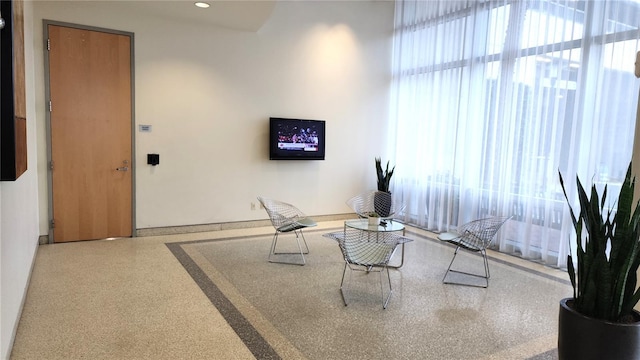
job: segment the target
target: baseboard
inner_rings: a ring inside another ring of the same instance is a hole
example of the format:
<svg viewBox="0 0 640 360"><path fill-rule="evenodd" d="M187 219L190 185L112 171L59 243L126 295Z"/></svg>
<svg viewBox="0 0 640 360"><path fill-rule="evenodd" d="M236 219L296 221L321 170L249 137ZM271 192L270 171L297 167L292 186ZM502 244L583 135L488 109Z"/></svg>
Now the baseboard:
<svg viewBox="0 0 640 360"><path fill-rule="evenodd" d="M49 235L40 235L38 239L38 244L40 245L44 245L49 243Z"/></svg>
<svg viewBox="0 0 640 360"><path fill-rule="evenodd" d="M249 221L243 221L193 225L147 228L136 230L136 236L151 236L168 235L215 231L237 229L271 226L270 220L251 220ZM356 215L351 213L349 214L340 214L316 216L312 216L315 221L328 221L353 219Z"/></svg>

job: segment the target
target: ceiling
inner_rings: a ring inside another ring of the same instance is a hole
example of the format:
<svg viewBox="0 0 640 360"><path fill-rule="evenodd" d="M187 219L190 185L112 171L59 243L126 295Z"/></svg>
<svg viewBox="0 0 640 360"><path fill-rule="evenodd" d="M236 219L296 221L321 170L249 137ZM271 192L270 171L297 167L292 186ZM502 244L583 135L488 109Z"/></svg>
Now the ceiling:
<svg viewBox="0 0 640 360"><path fill-rule="evenodd" d="M236 30L257 32L270 16L276 4L276 0L161 0L159 1L120 1L121 5L149 15L172 19L217 26ZM197 1L204 1L212 5L207 9L198 8L193 4Z"/></svg>

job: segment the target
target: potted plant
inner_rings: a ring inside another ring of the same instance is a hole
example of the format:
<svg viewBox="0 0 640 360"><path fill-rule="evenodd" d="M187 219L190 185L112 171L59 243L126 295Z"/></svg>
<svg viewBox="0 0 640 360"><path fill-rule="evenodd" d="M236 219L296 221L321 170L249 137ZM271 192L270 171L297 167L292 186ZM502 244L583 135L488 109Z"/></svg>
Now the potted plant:
<svg viewBox="0 0 640 360"><path fill-rule="evenodd" d="M389 161L387 162L386 167L383 172L381 157L376 157L375 162L377 178L377 183L378 193L375 194L374 199L374 207L377 213L382 217L388 217L391 211L391 201L392 203L391 195L389 188L391 178L395 169L395 166L389 171Z"/></svg>
<svg viewBox="0 0 640 360"><path fill-rule="evenodd" d="M633 203L635 179L631 174L632 167L630 163L614 210L605 208L607 196L607 185L600 196L594 184L589 198L578 177L577 186L580 209L577 217L569 201L561 173L560 181L564 194L569 206L576 237L576 264L571 254L568 257L568 271L573 290L573 297L561 300L559 316L558 349L559 359L640 359L640 315L634 308L640 298L640 291L636 288L637 272L640 262L640 202Z"/></svg>
<svg viewBox="0 0 640 360"><path fill-rule="evenodd" d="M369 212L368 214L367 212L368 224L372 226L376 226L380 224L380 216L378 213L374 212Z"/></svg>

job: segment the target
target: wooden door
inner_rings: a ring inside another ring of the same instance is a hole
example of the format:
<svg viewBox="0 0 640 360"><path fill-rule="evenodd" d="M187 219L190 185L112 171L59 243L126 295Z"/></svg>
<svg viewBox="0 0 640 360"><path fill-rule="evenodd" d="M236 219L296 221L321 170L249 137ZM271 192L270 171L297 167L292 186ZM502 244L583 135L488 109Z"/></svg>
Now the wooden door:
<svg viewBox="0 0 640 360"><path fill-rule="evenodd" d="M61 242L119 237L130 237L132 233L132 133L131 36L48 24L50 119L51 135L52 228L53 242Z"/></svg>

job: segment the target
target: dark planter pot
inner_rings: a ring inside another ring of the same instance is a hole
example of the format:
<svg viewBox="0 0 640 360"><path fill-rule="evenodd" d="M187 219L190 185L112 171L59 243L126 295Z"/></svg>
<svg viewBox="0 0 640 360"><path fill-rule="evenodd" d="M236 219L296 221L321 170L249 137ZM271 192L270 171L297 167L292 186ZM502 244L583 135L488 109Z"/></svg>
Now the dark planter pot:
<svg viewBox="0 0 640 360"><path fill-rule="evenodd" d="M558 360L591 360L611 359L622 360L626 359L633 360L640 359L640 322L627 324L613 323L587 317L573 310L567 303L573 302L573 298L566 298L560 301L558 341Z"/></svg>
<svg viewBox="0 0 640 360"><path fill-rule="evenodd" d="M391 193L379 191L374 194L374 209L376 213L380 215L380 217L387 217L390 215L392 202Z"/></svg>

